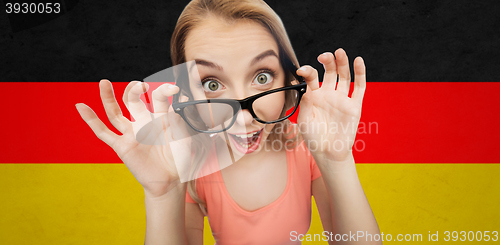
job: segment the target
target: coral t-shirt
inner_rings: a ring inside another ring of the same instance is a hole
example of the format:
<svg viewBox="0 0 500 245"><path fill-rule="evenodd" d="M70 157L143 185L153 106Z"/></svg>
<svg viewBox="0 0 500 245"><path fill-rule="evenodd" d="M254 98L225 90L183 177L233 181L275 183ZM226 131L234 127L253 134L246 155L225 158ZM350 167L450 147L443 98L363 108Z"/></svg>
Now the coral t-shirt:
<svg viewBox="0 0 500 245"><path fill-rule="evenodd" d="M303 141L294 148L286 150L288 175L285 189L279 198L270 204L254 211L247 211L241 208L232 198L226 188L220 171L205 176L198 179L196 184L199 197L207 204L207 215L213 235L218 245L263 244L291 244L292 234L305 234L309 230L311 219L311 181L322 176L312 156ZM196 203L187 192L185 202ZM212 157L209 161L217 161L216 157Z"/></svg>

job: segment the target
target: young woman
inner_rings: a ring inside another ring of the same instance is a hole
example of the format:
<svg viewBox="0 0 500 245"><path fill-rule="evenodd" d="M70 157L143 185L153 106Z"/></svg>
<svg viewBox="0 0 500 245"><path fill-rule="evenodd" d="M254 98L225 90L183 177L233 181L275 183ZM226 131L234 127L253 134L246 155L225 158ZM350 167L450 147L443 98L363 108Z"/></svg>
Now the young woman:
<svg viewBox="0 0 500 245"><path fill-rule="evenodd" d="M116 135L106 127L89 107L83 104L76 105L80 114L98 137L113 148L145 190L146 218L146 244L203 244L203 216L207 215L217 244L290 244L299 243L298 235L306 233L310 225L311 195L315 198L324 229L341 238L347 244L379 244L381 241L352 240L350 234L361 232L372 235L379 234L378 226L358 179L352 152L352 148L361 113L361 107L366 85L364 61L359 57L354 60L354 89L348 98L351 79L347 54L340 48L334 54L327 52L318 56L325 69L323 84L320 89L317 70L307 65L297 69L298 63L283 25L274 11L261 0L232 1L228 0L194 0L187 5L179 19L172 37L171 52L174 65L194 60L201 80L200 84L189 84L192 98L243 100L252 100L253 104L242 107L228 123L210 136L215 147L206 150L213 153L207 160L221 164L230 160L217 152L227 146L239 161L216 172L186 183L180 183L169 145L146 145L138 142L131 122L123 116L114 96L110 82L104 79L100 83L101 97L109 120L123 135ZM189 116L174 114L167 98L180 92L179 86L164 84L153 92L154 117L167 116L165 127L211 131L189 123ZM147 111L139 96L148 90L144 84L134 81L127 86L123 100L135 119ZM300 110L296 125L292 125L287 118L300 101ZM298 75L305 79L304 89L295 89L301 86ZM294 147L274 147L277 141ZM296 135L292 140L286 135ZM197 104L199 111L203 104Z"/></svg>

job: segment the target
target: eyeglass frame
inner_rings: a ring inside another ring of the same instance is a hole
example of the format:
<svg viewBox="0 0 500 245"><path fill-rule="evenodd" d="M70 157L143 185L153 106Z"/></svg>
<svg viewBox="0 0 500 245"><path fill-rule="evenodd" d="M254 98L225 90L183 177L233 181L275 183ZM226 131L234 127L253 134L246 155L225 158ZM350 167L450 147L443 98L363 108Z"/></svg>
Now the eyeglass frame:
<svg viewBox="0 0 500 245"><path fill-rule="evenodd" d="M233 109L233 115L237 114L239 110L248 109L253 118L260 123L269 124L276 123L285 120L294 114L298 108L301 98L307 89L307 84L304 79L304 78L296 74L296 68L291 61L287 60L286 65L290 68L290 71L300 84L293 85L270 90L239 100L229 99L211 99L183 102L179 102L180 91L173 96L172 105L174 112L180 115L187 124L194 130L201 133L211 133L209 134L224 132L233 126L236 120L235 116L233 118L229 125L223 129L217 130L200 130L190 123L184 113L184 109L188 106L199 104L212 103L218 103L230 105ZM266 95L287 90L297 90L297 101L292 113L282 118L268 122L259 119L253 110L253 102L259 98Z"/></svg>
<svg viewBox="0 0 500 245"><path fill-rule="evenodd" d="M233 115L236 115L240 109L248 109L250 113L256 121L266 124L270 124L279 122L284 120L288 118L295 113L297 109L301 99L307 88L306 82L286 87L283 87L263 92L246 98L241 100L227 99L212 99L192 101L185 102L179 103L171 103L175 113L179 114L190 127L194 130L198 132L205 133L217 133L225 131L233 126L234 122L236 121L236 117L233 116L233 118L229 125L223 129L217 130L201 130L192 125L186 117L184 113L184 109L188 106L199 104L216 103L225 104L230 105L233 109ZM272 121L264 121L257 117L254 111L252 106L254 101L266 95L273 93L290 90L294 90L293 89L298 91L297 98L297 103L294 107L294 110L288 115L282 118Z"/></svg>

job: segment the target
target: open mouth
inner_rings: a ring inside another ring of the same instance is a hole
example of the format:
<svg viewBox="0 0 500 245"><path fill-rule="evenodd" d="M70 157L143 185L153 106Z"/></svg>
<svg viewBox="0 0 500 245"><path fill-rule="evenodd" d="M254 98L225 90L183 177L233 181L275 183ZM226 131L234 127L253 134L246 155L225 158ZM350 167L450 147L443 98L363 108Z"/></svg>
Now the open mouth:
<svg viewBox="0 0 500 245"><path fill-rule="evenodd" d="M250 153L256 150L260 142L261 137L263 129L257 131L245 134L233 134L229 133L231 140L233 144L240 152L245 153Z"/></svg>

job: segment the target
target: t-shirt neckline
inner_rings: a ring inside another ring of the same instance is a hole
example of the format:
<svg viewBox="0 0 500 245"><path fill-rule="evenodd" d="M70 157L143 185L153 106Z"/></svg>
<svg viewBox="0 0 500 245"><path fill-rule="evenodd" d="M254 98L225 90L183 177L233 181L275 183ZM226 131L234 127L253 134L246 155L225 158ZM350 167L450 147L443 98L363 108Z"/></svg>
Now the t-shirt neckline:
<svg viewBox="0 0 500 245"><path fill-rule="evenodd" d="M289 191L291 184L292 173L291 160L291 150L286 149L287 172L287 181L285 189L281 195L275 200L271 203L263 207L256 210L250 211L245 210L238 205L231 196L228 191L224 182L221 171L217 171L217 177L221 184L221 188L224 196L226 197L233 208L243 215L252 215L263 212L275 206L281 202L286 196Z"/></svg>

